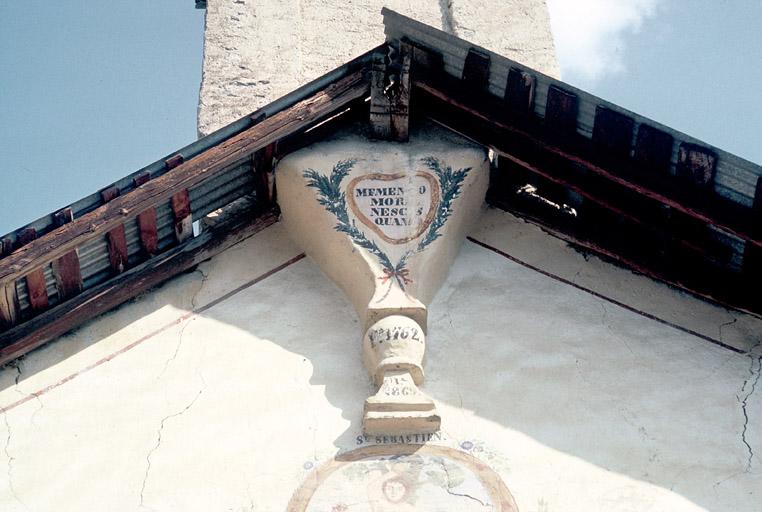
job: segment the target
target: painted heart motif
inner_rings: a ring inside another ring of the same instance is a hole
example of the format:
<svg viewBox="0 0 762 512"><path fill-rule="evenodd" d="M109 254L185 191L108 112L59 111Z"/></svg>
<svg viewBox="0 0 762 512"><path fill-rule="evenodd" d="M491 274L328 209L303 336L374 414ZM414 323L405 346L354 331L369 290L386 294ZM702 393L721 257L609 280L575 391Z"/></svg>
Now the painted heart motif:
<svg viewBox="0 0 762 512"><path fill-rule="evenodd" d="M440 201L441 193L438 181L432 174L422 171L414 173L396 173L392 174L372 173L356 177L347 185L346 192L349 205L356 218L379 236L382 240L392 244L404 244L421 236L434 219Z"/></svg>

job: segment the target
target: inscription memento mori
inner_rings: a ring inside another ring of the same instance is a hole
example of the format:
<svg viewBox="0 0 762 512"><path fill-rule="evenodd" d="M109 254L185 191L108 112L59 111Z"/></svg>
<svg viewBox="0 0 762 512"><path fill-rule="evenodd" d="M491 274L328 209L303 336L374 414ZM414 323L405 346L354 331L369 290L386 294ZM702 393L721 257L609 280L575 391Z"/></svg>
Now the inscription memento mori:
<svg viewBox="0 0 762 512"><path fill-rule="evenodd" d="M332 279L344 289L360 316L365 332L363 339L363 362L374 379L377 391L364 403L363 430L365 435L412 435L439 431L440 419L434 401L418 388L424 381L423 359L426 345L426 306L444 279L467 229L479 213L487 186L489 162L483 150L439 132L433 131L406 144L369 142L355 136L323 143L287 156L279 162L277 171L279 196L284 221L292 236Z"/></svg>
<svg viewBox="0 0 762 512"><path fill-rule="evenodd" d="M429 173L420 171L414 174L398 173L391 174L373 173L354 178L347 187L347 194L352 212L358 219L386 242L394 244L402 244L419 237L431 225L440 201L440 188L436 178Z"/></svg>
<svg viewBox="0 0 762 512"><path fill-rule="evenodd" d="M373 254L381 264L384 275L378 278L384 283L397 284L402 291L413 279L408 268L408 261L411 256L425 250L442 235L442 231L453 210L453 202L461 195L461 185L472 168L468 167L454 170L433 157L426 157L420 160L427 168L413 173L400 172L387 174L376 172L362 174L354 178L344 187L345 179L355 166L356 160L343 160L336 163L328 177L312 169L305 170L302 175L307 181L307 186L316 189L319 195L318 202L336 218L335 230L348 235L355 244ZM379 241L394 245L402 245L405 250L401 255L395 258ZM355 218L360 221L360 226L349 216L347 202Z"/></svg>

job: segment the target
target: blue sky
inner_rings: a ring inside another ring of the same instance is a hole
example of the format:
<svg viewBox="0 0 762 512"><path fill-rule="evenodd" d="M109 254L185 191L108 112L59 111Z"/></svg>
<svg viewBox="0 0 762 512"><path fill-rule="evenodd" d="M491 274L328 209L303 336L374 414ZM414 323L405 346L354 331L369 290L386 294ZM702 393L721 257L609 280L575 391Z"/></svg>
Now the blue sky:
<svg viewBox="0 0 762 512"><path fill-rule="evenodd" d="M203 43L203 11L194 9L193 0L66 0L0 0L0 191L0 233L7 232L90 193L194 140ZM762 0L548 0L556 43L564 80L609 100L758 163L762 163L762 64Z"/></svg>

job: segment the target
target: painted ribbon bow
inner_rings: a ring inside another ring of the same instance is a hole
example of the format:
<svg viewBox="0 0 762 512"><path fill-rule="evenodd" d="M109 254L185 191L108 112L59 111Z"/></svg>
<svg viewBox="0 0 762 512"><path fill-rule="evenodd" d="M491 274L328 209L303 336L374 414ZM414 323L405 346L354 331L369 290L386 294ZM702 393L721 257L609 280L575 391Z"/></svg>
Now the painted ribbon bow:
<svg viewBox="0 0 762 512"><path fill-rule="evenodd" d="M393 278L397 279L401 279L405 285L412 283L412 279L409 278L409 270L405 268L395 270L388 268L383 268L384 276L377 278L382 281L382 284L386 284L389 280Z"/></svg>

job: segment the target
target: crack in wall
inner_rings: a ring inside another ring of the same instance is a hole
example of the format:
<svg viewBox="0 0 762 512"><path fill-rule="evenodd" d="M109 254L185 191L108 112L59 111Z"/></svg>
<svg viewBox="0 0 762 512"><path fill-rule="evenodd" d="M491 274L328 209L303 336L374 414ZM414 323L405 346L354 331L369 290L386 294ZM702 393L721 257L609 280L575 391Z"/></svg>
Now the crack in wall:
<svg viewBox="0 0 762 512"><path fill-rule="evenodd" d="M8 363L7 367L15 368L17 372L14 382L14 391L18 394L25 398L32 397L37 401L38 407L32 414L30 418L30 423L37 428L36 418L37 414L43 409L44 405L38 393L26 393L19 388L19 383L22 376L22 371L21 367L23 363L25 356L22 356L14 361Z"/></svg>
<svg viewBox="0 0 762 512"><path fill-rule="evenodd" d="M193 271L200 273L202 278L198 289L191 298L191 303L192 309L194 312L197 308L196 301L203 288L205 284L209 278L209 273L205 273L199 266Z"/></svg>
<svg viewBox="0 0 762 512"><path fill-rule="evenodd" d="M446 482L447 480L446 489L447 493L453 496L466 498L474 501L479 503L483 507L488 507L488 504L477 498L466 493L458 493L452 490L451 478L450 475L449 470L444 459L439 459L439 462L446 476Z"/></svg>
<svg viewBox="0 0 762 512"><path fill-rule="evenodd" d="M13 482L13 462L16 458L11 456L9 451L12 435L10 424L7 415L7 411L3 413L3 417L7 432L6 440L4 446L4 450L7 460L7 471L6 471L8 483L8 487L13 498L27 510L29 510L25 503L20 498L17 494Z"/></svg>
<svg viewBox="0 0 762 512"><path fill-rule="evenodd" d="M161 421L157 434L157 440L155 445L148 453L146 457L146 468L140 492L139 508L146 508L144 504L144 494L151 467L151 456L157 451L161 444L163 431L165 424L169 419L180 416L189 410L194 404L203 392L204 388L202 388L188 404L181 410L165 417Z"/></svg>
<svg viewBox="0 0 762 512"><path fill-rule="evenodd" d="M183 343L183 336L186 329L191 322L197 317L191 316L184 324L179 332L178 341L175 347L175 349L171 357L166 360L162 370L156 378L158 380L162 377L167 370L170 364L175 360L178 355ZM196 303L197 298L209 278L209 273L205 273L201 268L197 268L193 271L200 273L202 277L199 288L191 297L191 312L195 311L198 307Z"/></svg>
<svg viewBox="0 0 762 512"><path fill-rule="evenodd" d="M732 320L719 325L718 328L718 339L722 342L724 342L723 337L723 327L729 326L734 324L738 321L738 317L733 317L733 319Z"/></svg>
<svg viewBox="0 0 762 512"><path fill-rule="evenodd" d="M748 453L747 462L744 471L746 473L750 472L752 466L754 455L753 449L747 438L747 434L749 419L748 411L747 407L749 398L754 394L762 372L762 355L756 356L754 354L756 349L762 345L762 341L760 341L748 353L750 360L749 377L745 380L741 390L742 394L748 386L749 390L742 399L737 396L737 399L741 405L742 412L744 419L741 435L741 439Z"/></svg>

